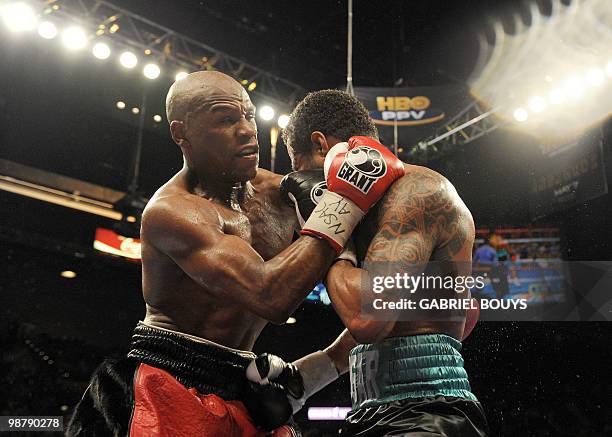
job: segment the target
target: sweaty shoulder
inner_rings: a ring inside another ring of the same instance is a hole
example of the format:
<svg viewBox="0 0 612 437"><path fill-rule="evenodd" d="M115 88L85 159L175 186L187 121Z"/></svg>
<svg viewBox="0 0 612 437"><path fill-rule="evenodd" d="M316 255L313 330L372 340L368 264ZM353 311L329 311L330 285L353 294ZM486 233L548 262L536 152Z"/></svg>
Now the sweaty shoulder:
<svg viewBox="0 0 612 437"><path fill-rule="evenodd" d="M255 189L259 192L267 194L273 198L280 197L279 186L283 176L261 168L258 168L257 173L255 178L251 180L251 183Z"/></svg>
<svg viewBox="0 0 612 437"><path fill-rule="evenodd" d="M278 186L283 177L283 176L258 167L256 177L250 181L255 186L263 186L272 185L278 188Z"/></svg>
<svg viewBox="0 0 612 437"><path fill-rule="evenodd" d="M165 245L168 241L167 236L172 234L179 235L189 235L190 229L195 230L204 226L210 226L221 229L221 222L217 210L211 201L191 193L180 190L160 190L151 198L142 215L141 236L143 240L156 246Z"/></svg>
<svg viewBox="0 0 612 437"><path fill-rule="evenodd" d="M377 216L379 226L385 223L394 223L397 229L406 232L418 232L430 240L435 251L452 246L451 252L455 251L455 246L462 246L468 243L471 234L473 240L474 227L471 214L454 187L445 177L433 170L421 166L405 164L406 174L395 182L380 202Z"/></svg>

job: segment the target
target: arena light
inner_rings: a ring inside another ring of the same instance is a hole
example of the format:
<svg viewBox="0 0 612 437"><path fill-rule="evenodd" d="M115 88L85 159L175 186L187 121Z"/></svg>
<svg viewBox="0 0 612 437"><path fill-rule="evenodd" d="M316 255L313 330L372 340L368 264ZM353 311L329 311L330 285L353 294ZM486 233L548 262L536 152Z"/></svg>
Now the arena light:
<svg viewBox="0 0 612 437"><path fill-rule="evenodd" d="M288 124L290 119L289 115L285 114L281 114L283 115L280 115L277 122L279 127L282 129L286 128Z"/></svg>
<svg viewBox="0 0 612 437"><path fill-rule="evenodd" d="M182 80L188 76L188 73L184 71L180 71L176 74L175 79L177 81Z"/></svg>
<svg viewBox="0 0 612 437"><path fill-rule="evenodd" d="M573 98L580 97L583 93L583 85L581 80L577 77L571 77L564 82L564 90L567 96Z"/></svg>
<svg viewBox="0 0 612 437"><path fill-rule="evenodd" d="M53 39L57 36L58 32L57 28L53 22L47 21L43 21L38 27L38 33L42 38L47 39Z"/></svg>
<svg viewBox="0 0 612 437"><path fill-rule="evenodd" d="M543 111L546 107L546 103L545 99L539 96L534 96L529 100L528 104L530 109L534 112L538 113Z"/></svg>
<svg viewBox="0 0 612 437"><path fill-rule="evenodd" d="M136 115L140 113L140 109L137 107L133 107L131 111L132 113Z"/></svg>
<svg viewBox="0 0 612 437"><path fill-rule="evenodd" d="M259 115L261 119L265 121L269 121L273 119L275 114L275 111L271 106L267 105L263 105L258 112Z"/></svg>
<svg viewBox="0 0 612 437"><path fill-rule="evenodd" d="M144 66L143 71L144 76L148 79L152 79L151 80L155 79L159 77L161 72L160 68L157 64L153 63L149 63Z"/></svg>
<svg viewBox="0 0 612 437"><path fill-rule="evenodd" d="M257 86L257 83L254 81L248 85L247 90L250 92L255 90Z"/></svg>
<svg viewBox="0 0 612 437"><path fill-rule="evenodd" d="M565 94L562 89L558 88L554 88L556 89L551 90L548 97L549 97L549 101L553 104L558 104L562 103L565 99L566 98Z"/></svg>
<svg viewBox="0 0 612 437"><path fill-rule="evenodd" d="M516 108L513 114L515 120L519 122L523 122L527 120L528 118L528 111L521 107L518 108Z"/></svg>
<svg viewBox="0 0 612 437"><path fill-rule="evenodd" d="M78 275L73 271L69 270L65 270L60 273L60 276L67 279L72 279L76 277Z"/></svg>
<svg viewBox="0 0 612 437"><path fill-rule="evenodd" d="M297 322L296 318L292 317L289 317L286 322L286 324L295 324Z"/></svg>
<svg viewBox="0 0 612 437"><path fill-rule="evenodd" d="M128 69L132 69L133 68L137 65L138 61L137 57L134 53L129 51L124 51L120 56L119 60L121 65L126 68Z"/></svg>
<svg viewBox="0 0 612 437"><path fill-rule="evenodd" d="M73 50L78 50L84 48L87 43L87 37L82 29L76 26L71 26L63 31L62 35L62 39L63 43L68 49Z"/></svg>
<svg viewBox="0 0 612 437"><path fill-rule="evenodd" d="M117 101L116 106L117 108L121 110L125 109L126 106L125 102L121 101Z"/></svg>
<svg viewBox="0 0 612 437"><path fill-rule="evenodd" d="M31 30L35 28L37 23L37 18L32 7L25 3L21 2L11 3L5 5L0 8L0 12L3 21L10 31L19 32Z"/></svg>
<svg viewBox="0 0 612 437"><path fill-rule="evenodd" d="M106 44L102 42L98 42L93 46L92 50L92 54L98 59L103 60L108 59L111 53L111 51L110 47Z"/></svg>
<svg viewBox="0 0 612 437"><path fill-rule="evenodd" d="M605 78L604 71L598 68L590 69L586 76L587 80L588 83L593 86L599 86L603 84Z"/></svg>
<svg viewBox="0 0 612 437"><path fill-rule="evenodd" d="M153 120L158 123L159 123L163 120L162 119L161 115L157 114L153 116Z"/></svg>
<svg viewBox="0 0 612 437"><path fill-rule="evenodd" d="M500 19L493 21L491 28L482 33L478 60L469 79L471 93L491 107L500 109L511 116L518 105L526 109L529 122L521 125L532 134L540 138L553 141L575 134L607 118L612 111L612 60L609 55L612 44L612 33L603 30L612 16L612 3L608 0L549 0L545 9L538 0L528 0L527 4L520 1L513 9L516 19L512 32L508 31ZM524 102L516 98L529 90L533 90L545 99L545 108L539 113L543 101L530 102L530 94ZM520 117L526 116L520 111ZM520 122L516 127L521 128Z"/></svg>

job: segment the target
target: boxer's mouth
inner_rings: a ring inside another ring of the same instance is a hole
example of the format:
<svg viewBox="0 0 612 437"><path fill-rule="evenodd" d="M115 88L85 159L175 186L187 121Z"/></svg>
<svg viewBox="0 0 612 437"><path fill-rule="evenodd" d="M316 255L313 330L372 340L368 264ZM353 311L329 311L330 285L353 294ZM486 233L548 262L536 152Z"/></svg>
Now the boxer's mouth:
<svg viewBox="0 0 612 437"><path fill-rule="evenodd" d="M238 157L243 158L247 158L252 159L257 157L258 156L258 152L259 150L257 145L250 145L241 149L241 150L237 155Z"/></svg>

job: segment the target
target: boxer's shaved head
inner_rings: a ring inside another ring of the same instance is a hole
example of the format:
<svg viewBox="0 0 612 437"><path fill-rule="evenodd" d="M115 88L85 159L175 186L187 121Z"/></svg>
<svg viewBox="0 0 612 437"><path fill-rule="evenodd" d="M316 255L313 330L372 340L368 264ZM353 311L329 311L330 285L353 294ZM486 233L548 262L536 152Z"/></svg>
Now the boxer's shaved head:
<svg viewBox="0 0 612 437"><path fill-rule="evenodd" d="M200 109L204 109L208 103L220 100L250 101L248 94L244 88L234 79L223 73L215 71L200 71L189 74L184 78L175 82L170 88L166 98L166 110L167 118L170 123L174 120L186 122L189 113Z"/></svg>
<svg viewBox="0 0 612 437"><path fill-rule="evenodd" d="M257 126L255 120L255 109L245 89L236 80L220 72L205 71L192 73L172 85L166 97L166 111L172 137L176 144L180 147L188 167L202 179L222 180L228 183L244 182L255 177L258 161Z"/></svg>

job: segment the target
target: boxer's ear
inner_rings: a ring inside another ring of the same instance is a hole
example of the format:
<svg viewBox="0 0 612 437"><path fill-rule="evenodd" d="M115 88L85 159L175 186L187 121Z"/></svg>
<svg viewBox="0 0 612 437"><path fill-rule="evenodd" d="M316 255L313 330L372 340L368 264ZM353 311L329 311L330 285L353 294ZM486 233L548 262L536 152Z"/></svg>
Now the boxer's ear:
<svg viewBox="0 0 612 437"><path fill-rule="evenodd" d="M313 155L317 156L325 157L330 147L328 144L327 139L323 133L319 131L315 131L311 133L311 143L312 151Z"/></svg>
<svg viewBox="0 0 612 437"><path fill-rule="evenodd" d="M182 147L184 146L184 143L189 141L185 137L185 125L183 121L173 120L170 124L170 131L172 138L176 144Z"/></svg>

